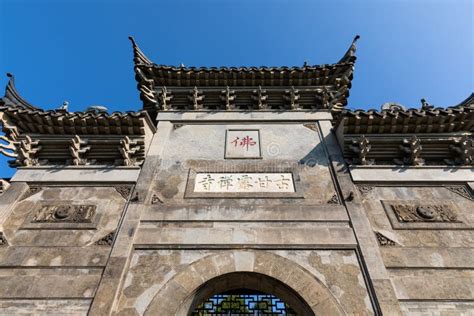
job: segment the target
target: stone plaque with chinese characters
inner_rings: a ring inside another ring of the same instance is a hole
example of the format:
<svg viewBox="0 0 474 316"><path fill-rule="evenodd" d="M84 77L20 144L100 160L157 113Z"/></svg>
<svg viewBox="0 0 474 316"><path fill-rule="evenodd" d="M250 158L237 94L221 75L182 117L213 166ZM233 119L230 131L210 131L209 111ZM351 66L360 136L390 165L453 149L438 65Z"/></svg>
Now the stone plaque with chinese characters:
<svg viewBox="0 0 474 316"><path fill-rule="evenodd" d="M226 130L225 158L261 158L261 152L260 143L259 130Z"/></svg>
<svg viewBox="0 0 474 316"><path fill-rule="evenodd" d="M209 192L210 193L274 193L283 192L281 193L295 192L292 173L197 173L195 179L194 188L194 192L203 193Z"/></svg>

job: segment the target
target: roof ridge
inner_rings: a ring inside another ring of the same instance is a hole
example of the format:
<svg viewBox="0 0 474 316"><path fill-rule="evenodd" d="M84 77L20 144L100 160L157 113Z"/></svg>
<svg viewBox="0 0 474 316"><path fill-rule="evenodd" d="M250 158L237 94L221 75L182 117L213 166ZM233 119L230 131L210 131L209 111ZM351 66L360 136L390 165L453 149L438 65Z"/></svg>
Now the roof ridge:
<svg viewBox="0 0 474 316"><path fill-rule="evenodd" d="M350 46L342 58L338 62L329 64L317 64L310 66L305 64L302 66L219 66L191 66L187 67L182 64L178 66L162 64L156 64L149 59L138 46L132 35L128 37L132 44L134 57L133 60L136 67L142 66L162 68L168 68L172 70L188 71L205 70L209 71L212 70L249 70L253 69L262 70L266 69L271 70L283 69L288 70L299 70L324 68L331 66L340 66L353 63L356 61L356 43L361 36L356 35L353 40Z"/></svg>
<svg viewBox="0 0 474 316"><path fill-rule="evenodd" d="M426 109L413 107L411 108L407 108L400 104L392 102L387 102L397 106L397 109L373 109L375 108L367 109L354 109L346 108L345 111L349 113L350 112L354 113L371 112L381 113L384 112L419 112L417 113L426 112L443 111L454 110L464 108L470 108L474 109L474 93L471 93L468 97L456 105L448 106L434 106L431 108Z"/></svg>

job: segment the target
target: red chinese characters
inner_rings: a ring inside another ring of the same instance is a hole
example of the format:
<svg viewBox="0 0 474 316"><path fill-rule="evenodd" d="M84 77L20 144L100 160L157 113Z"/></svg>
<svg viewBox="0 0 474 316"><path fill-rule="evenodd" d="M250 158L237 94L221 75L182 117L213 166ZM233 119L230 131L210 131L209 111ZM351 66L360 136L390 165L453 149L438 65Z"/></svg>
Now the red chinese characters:
<svg viewBox="0 0 474 316"><path fill-rule="evenodd" d="M237 146L244 148L248 151L250 146L254 146L257 144L256 141L254 141L252 137L248 136L246 136L242 138L237 137L236 136L234 140L230 142L235 147L239 147Z"/></svg>

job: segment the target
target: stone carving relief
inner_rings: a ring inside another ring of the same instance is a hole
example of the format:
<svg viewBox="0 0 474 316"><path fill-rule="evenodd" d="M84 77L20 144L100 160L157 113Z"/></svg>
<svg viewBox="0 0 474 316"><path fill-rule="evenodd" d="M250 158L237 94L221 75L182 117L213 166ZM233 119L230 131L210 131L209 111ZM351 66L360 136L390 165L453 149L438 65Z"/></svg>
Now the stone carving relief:
<svg viewBox="0 0 474 316"><path fill-rule="evenodd" d="M322 106L322 107L326 109L329 108L330 96L330 95L327 88L325 87L321 88L323 89L317 89L316 92L316 99Z"/></svg>
<svg viewBox="0 0 474 316"><path fill-rule="evenodd" d="M457 214L453 211L449 205L424 205L402 204L396 205L390 205L396 217L399 222L460 222L457 217Z"/></svg>
<svg viewBox="0 0 474 316"><path fill-rule="evenodd" d="M357 139L353 140L351 145L349 145L349 149L350 149L352 153L356 155L356 158L353 158L353 163L356 164L366 165L373 164L374 160L369 160L368 161L367 156L371 148L370 142L368 138L365 137L365 135L363 135Z"/></svg>
<svg viewBox="0 0 474 316"><path fill-rule="evenodd" d="M286 90L285 93L284 98L287 102L289 105L291 109L297 109L299 105L299 98L300 100L299 90L295 89L293 85L290 90Z"/></svg>
<svg viewBox="0 0 474 316"><path fill-rule="evenodd" d="M148 79L141 69L138 67L133 68L135 69L136 76L139 82L138 87L141 93L141 97L145 100L142 101L148 102L153 104L157 104L157 98L156 98L154 82L152 79Z"/></svg>
<svg viewBox="0 0 474 316"><path fill-rule="evenodd" d="M38 157L39 151L43 148L39 145L39 141L33 141L31 137L27 135L24 140L13 142L16 148L13 155L9 156L17 158L13 161L9 161L9 163L12 167L19 166L31 166L38 165ZM10 144L8 149L12 149L11 148Z"/></svg>
<svg viewBox="0 0 474 316"><path fill-rule="evenodd" d="M317 127L315 123L305 123L307 124L303 124L303 126L313 131L318 132L318 131Z"/></svg>
<svg viewBox="0 0 474 316"><path fill-rule="evenodd" d="M94 244L100 246L112 246L115 235L115 231L112 231L102 238L96 241Z"/></svg>
<svg viewBox="0 0 474 316"><path fill-rule="evenodd" d="M115 188L118 193L122 195L123 198L127 200L129 196L131 191L131 187L129 186L116 186Z"/></svg>
<svg viewBox="0 0 474 316"><path fill-rule="evenodd" d="M404 139L402 143L399 147L404 157L403 159L394 159L395 164L408 165L412 165L416 166L424 164L424 160L421 157L422 146L421 145L421 141L418 137L414 135L409 139Z"/></svg>
<svg viewBox="0 0 474 316"><path fill-rule="evenodd" d="M4 232L0 232L0 247L4 247L9 245L7 240L4 234L2 233Z"/></svg>
<svg viewBox="0 0 474 316"><path fill-rule="evenodd" d="M474 201L474 197L470 190L465 187L467 186L461 185L457 185L453 186L445 186L445 188L469 200Z"/></svg>
<svg viewBox="0 0 474 316"><path fill-rule="evenodd" d="M28 190L28 191L25 192L21 198L20 201L28 198L41 191L42 189L42 187L34 186L30 186Z"/></svg>
<svg viewBox="0 0 474 316"><path fill-rule="evenodd" d="M235 108L235 106L234 102L236 97L235 92L235 90L231 90L228 85L225 90L221 91L221 95L220 98L223 102L226 108L226 110L231 110Z"/></svg>
<svg viewBox="0 0 474 316"><path fill-rule="evenodd" d="M474 151L473 142L472 138L468 135L463 135L462 137L453 139L453 143L449 147L456 155L455 161L446 161L449 163L464 165L469 165L474 163Z"/></svg>
<svg viewBox="0 0 474 316"><path fill-rule="evenodd" d="M188 97L189 101L190 101L192 106L194 110L199 110L203 109L203 102L204 96L202 92L195 86L190 92L190 94Z"/></svg>
<svg viewBox="0 0 474 316"><path fill-rule="evenodd" d="M335 91L333 90L331 91L326 88L316 90L317 94L317 99L319 99L323 102L323 106L329 108L333 114L334 113L341 112L345 107L341 101L344 99L348 92L348 88L347 85L342 83L340 79L336 79ZM325 101L325 99L327 96L329 100Z"/></svg>
<svg viewBox="0 0 474 316"><path fill-rule="evenodd" d="M120 143L119 150L122 156L123 160L123 165L126 166L138 166L142 164L144 160L144 158L143 157L139 157L138 154L141 150L141 146L139 145L137 140L132 140L127 136L124 137L124 138L120 140Z"/></svg>
<svg viewBox="0 0 474 316"><path fill-rule="evenodd" d="M171 92L167 90L168 89L164 86L163 86L159 94L159 99L161 107L163 110L167 111L171 109L171 101L173 97Z"/></svg>
<svg viewBox="0 0 474 316"><path fill-rule="evenodd" d="M81 139L78 135L74 135L76 136L70 141L70 145L69 147L72 158L72 164L77 166L78 165L85 165L87 162L86 156L89 151L90 151L91 147L92 146L88 146L88 141L86 140Z"/></svg>
<svg viewBox="0 0 474 316"><path fill-rule="evenodd" d="M378 241L381 246L396 246L396 243L392 240L382 234L378 232L375 232L376 237Z"/></svg>
<svg viewBox="0 0 474 316"><path fill-rule="evenodd" d="M360 193L364 196L365 196L371 193L374 189L374 187L369 185L358 185L357 187Z"/></svg>
<svg viewBox="0 0 474 316"><path fill-rule="evenodd" d="M338 197L336 193L327 201L327 204L340 204L339 198Z"/></svg>
<svg viewBox="0 0 474 316"><path fill-rule="evenodd" d="M260 85L259 88L257 90L253 90L252 99L254 102L258 109L262 110L267 108L267 97L268 99L267 91L262 89Z"/></svg>
<svg viewBox="0 0 474 316"><path fill-rule="evenodd" d="M151 204L156 204L163 203L163 202L158 195L154 194L153 193L151 200Z"/></svg>
<svg viewBox="0 0 474 316"><path fill-rule="evenodd" d="M96 205L65 205L45 205L41 207L37 214L33 217L32 222L37 223L91 223L94 216L96 212Z"/></svg>

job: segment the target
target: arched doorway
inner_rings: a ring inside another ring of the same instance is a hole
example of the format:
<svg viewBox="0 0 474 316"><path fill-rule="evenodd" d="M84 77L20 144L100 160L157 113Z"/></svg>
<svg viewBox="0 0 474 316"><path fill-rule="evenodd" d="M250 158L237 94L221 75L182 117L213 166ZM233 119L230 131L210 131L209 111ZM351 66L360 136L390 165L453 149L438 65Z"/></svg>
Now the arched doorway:
<svg viewBox="0 0 474 316"><path fill-rule="evenodd" d="M189 316L240 315L268 316L285 315L291 316L298 315L314 315L310 308L296 292L281 282L271 277L259 273L249 272L235 272L219 276L208 281L199 288L192 300L188 313Z"/></svg>
<svg viewBox="0 0 474 316"><path fill-rule="evenodd" d="M346 315L343 309L326 286L317 278L307 270L292 261L275 254L261 250L223 250L197 260L183 269L172 277L154 294L145 311L144 316L165 315L186 316L193 312L198 305L211 296L235 289L249 289L276 296L294 309L298 315ZM234 278L234 273L239 276Z"/></svg>

